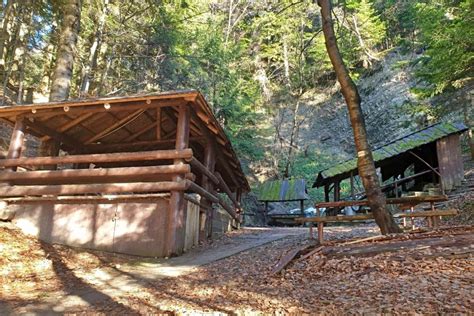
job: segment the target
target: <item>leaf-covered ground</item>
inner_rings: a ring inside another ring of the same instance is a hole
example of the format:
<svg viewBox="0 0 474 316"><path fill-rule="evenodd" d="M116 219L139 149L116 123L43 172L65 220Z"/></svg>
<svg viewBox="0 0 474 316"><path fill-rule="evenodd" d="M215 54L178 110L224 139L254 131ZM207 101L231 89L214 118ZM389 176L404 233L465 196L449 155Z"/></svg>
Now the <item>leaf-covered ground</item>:
<svg viewBox="0 0 474 316"><path fill-rule="evenodd" d="M0 227L0 311L9 313L57 311L62 313L147 314L154 313L189 314L197 312L209 312L231 314L278 313L336 314L389 313L472 313L474 309L474 276L473 253L474 226L464 226L436 232L420 232L386 239L347 244L348 240L374 235L377 231L372 225L342 227L328 232L329 243L320 251L303 260L297 259L289 264L281 273L274 275L270 272L280 258L293 248L310 243L304 236L296 236L274 242L201 267L186 275L173 278L145 279L130 273L140 258L113 255L45 244L10 228ZM232 234L214 245L224 247Z"/></svg>

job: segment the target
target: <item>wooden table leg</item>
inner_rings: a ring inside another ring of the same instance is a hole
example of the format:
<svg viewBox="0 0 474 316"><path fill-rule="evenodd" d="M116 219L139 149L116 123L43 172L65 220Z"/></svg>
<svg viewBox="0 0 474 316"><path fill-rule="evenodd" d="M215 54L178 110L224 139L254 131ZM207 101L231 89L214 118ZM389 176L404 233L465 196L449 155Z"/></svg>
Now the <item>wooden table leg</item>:
<svg viewBox="0 0 474 316"><path fill-rule="evenodd" d="M320 244L323 244L323 230L324 224L321 222L319 222L318 225L318 240Z"/></svg>
<svg viewBox="0 0 474 316"><path fill-rule="evenodd" d="M414 221L414 217L411 217L412 230L414 230L416 228L415 225ZM414 211L414 207L411 207L410 210L412 214Z"/></svg>

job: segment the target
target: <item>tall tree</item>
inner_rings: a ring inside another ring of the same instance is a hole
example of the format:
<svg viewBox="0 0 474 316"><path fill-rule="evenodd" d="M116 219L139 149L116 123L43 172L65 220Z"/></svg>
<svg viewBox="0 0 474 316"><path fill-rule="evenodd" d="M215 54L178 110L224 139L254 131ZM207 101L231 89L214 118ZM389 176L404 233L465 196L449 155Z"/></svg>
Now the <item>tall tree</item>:
<svg viewBox="0 0 474 316"><path fill-rule="evenodd" d="M70 89L73 72L73 67L77 40L80 27L81 7L81 0L61 0L62 8L62 18L56 61L50 93L49 101L57 101L66 100L69 96Z"/></svg>
<svg viewBox="0 0 474 316"><path fill-rule="evenodd" d="M330 0L318 0L318 4L321 8L322 24L326 47L328 54L341 87L341 90L346 102L354 135L354 139L357 151L359 176L361 177L374 218L382 233L383 234L402 232L395 222L391 214L386 208L386 200L381 190L379 181L376 172L372 154L367 138L365 123L361 107L361 99L356 86L350 76L339 51L333 25L331 13L332 7Z"/></svg>

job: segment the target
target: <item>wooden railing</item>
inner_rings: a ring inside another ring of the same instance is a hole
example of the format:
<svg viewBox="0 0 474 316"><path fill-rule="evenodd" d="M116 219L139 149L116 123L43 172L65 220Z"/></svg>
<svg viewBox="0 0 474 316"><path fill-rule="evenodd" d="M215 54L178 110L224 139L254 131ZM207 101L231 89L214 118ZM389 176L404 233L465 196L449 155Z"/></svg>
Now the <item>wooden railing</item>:
<svg viewBox="0 0 474 316"><path fill-rule="evenodd" d="M51 195L59 196L79 194L124 193L151 193L175 191L186 191L190 185L187 181L196 179L194 175L190 173L191 169L190 165L186 164L160 165L151 166L84 169L43 170L14 171L17 167L24 166L35 167L49 165L56 165L86 163L95 163L93 164L140 161L151 161L162 162L177 159L187 159L192 158L193 153L191 149L182 150L167 150L99 154L38 157L31 157L15 158L0 160L0 166L5 168L0 174L0 181L5 185L0 185L0 197L13 197ZM172 180L175 175L182 175L183 179L179 181Z"/></svg>
<svg viewBox="0 0 474 316"><path fill-rule="evenodd" d="M152 193L189 190L198 194L212 203L218 203L228 212L231 217L240 222L239 210L241 206L219 172L213 173L194 157L191 148L182 150L163 150L136 152L95 154L44 157L27 157L6 159L0 160L0 166L6 170L0 171L0 183L9 184L0 186L0 197L6 198L26 196L36 196L49 195L62 196L80 194L140 193ZM30 169L38 166L90 163L97 164L142 161L167 161L181 159L189 163L180 164L145 166L84 169L41 170L14 171L10 168L22 167ZM204 175L213 183L212 190L208 191L194 182L196 176L191 171ZM227 195L231 203L230 205L226 199L216 192L215 188ZM180 180L176 180L177 175L181 176Z"/></svg>

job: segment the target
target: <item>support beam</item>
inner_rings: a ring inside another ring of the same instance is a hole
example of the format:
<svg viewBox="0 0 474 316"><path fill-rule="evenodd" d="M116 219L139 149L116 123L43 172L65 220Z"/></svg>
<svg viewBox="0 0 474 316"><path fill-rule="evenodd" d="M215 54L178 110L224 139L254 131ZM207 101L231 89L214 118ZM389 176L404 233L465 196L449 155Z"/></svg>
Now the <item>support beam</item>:
<svg viewBox="0 0 474 316"><path fill-rule="evenodd" d="M190 164L191 166L197 170L204 176L210 179L214 184L218 185L220 182L219 178L210 171L212 170L209 169L200 162L194 157L190 158L192 159L187 160Z"/></svg>
<svg viewBox="0 0 474 316"><path fill-rule="evenodd" d="M184 192L180 190L173 190L171 194L167 219L167 231L165 243L165 256L177 255L181 254L184 246L184 234L186 221ZM182 150L188 148L189 144L190 108L187 104L179 106L175 147L176 150ZM172 178L176 182L186 181L182 176L178 175ZM175 159L173 164L178 165L184 164L184 159Z"/></svg>
<svg viewBox="0 0 474 316"><path fill-rule="evenodd" d="M162 135L161 136L162 118L162 110L161 108L157 108L156 111L156 139L159 140L160 140Z"/></svg>
<svg viewBox="0 0 474 316"><path fill-rule="evenodd" d="M225 192L236 208L240 207L239 206L239 204L233 195L230 189L225 182L220 173L216 172L216 176L219 181L218 183L218 187L224 192Z"/></svg>
<svg viewBox="0 0 474 316"><path fill-rule="evenodd" d="M85 152L95 153L102 152L134 151L133 150L141 149L144 147L175 147L175 139L161 139L163 140L141 141L131 142L129 143L125 142L121 143L105 144L89 144L83 146ZM191 137L188 141L198 142L204 139L201 137Z"/></svg>
<svg viewBox="0 0 474 316"><path fill-rule="evenodd" d="M188 184L189 190L190 190L198 194L199 194L210 201L214 203L219 203L219 198L215 195L209 192L200 186L192 182L188 181L187 186Z"/></svg>
<svg viewBox="0 0 474 316"><path fill-rule="evenodd" d="M81 148L82 144L77 140L65 134L56 131L51 129L45 125L38 121L25 120L26 126L35 131L43 135L48 136L58 142L67 145L69 148L74 149Z"/></svg>
<svg viewBox="0 0 474 316"><path fill-rule="evenodd" d="M85 113L83 114L78 116L77 118L73 119L67 123L59 127L57 130L60 133L62 133L74 127L82 122L87 119L91 117L94 113ZM41 139L42 141L46 141L52 138L48 136L46 136Z"/></svg>
<svg viewBox="0 0 474 316"><path fill-rule="evenodd" d="M214 193L215 189L214 185L220 181L213 175L215 168L216 158L215 160L216 152L216 148L213 139L206 134L204 134L207 140L204 150L204 170L209 172L203 172L202 183L203 188L209 192ZM203 241L212 236L212 220L214 211L212 207L212 200L204 198L203 203L206 207L200 210L200 228L199 237L201 241Z"/></svg>
<svg viewBox="0 0 474 316"><path fill-rule="evenodd" d="M123 118L108 127L101 132L86 140L84 144L89 144L94 142L104 137L118 129L122 127L130 121L136 118L140 115L146 110L144 109L138 109L127 115Z"/></svg>
<svg viewBox="0 0 474 316"><path fill-rule="evenodd" d="M190 173L190 166L186 164L181 165L173 165L130 167L125 168L81 169L55 170L27 171L14 173L5 171L0 173L0 182L8 182L12 184L48 184L61 183L65 184L82 183L100 183L141 181L159 181L160 176L168 176L170 182L172 174L186 174Z"/></svg>
<svg viewBox="0 0 474 316"><path fill-rule="evenodd" d="M25 158L10 159L0 160L0 167L34 166L62 164L87 163L99 163L118 162L141 161L166 160L179 159L189 159L192 157L193 153L191 149L185 149L181 150L161 150L155 151L133 152L98 154L74 155L55 157L47 157Z"/></svg>
<svg viewBox="0 0 474 316"><path fill-rule="evenodd" d="M89 184L67 185L53 185L15 186L6 186L0 187L0 197L6 197L40 195L62 195L85 194L113 193L130 192L156 192L179 191L184 192L187 188L186 180L178 182L174 181L170 182L148 182L126 183Z"/></svg>
<svg viewBox="0 0 474 316"><path fill-rule="evenodd" d="M22 118L17 118L12 134L7 155L7 159L16 159L20 157L24 143L25 133L25 123L24 125L25 120ZM13 171L16 171L16 167L18 166L11 166Z"/></svg>

